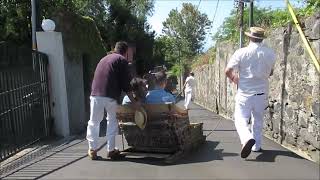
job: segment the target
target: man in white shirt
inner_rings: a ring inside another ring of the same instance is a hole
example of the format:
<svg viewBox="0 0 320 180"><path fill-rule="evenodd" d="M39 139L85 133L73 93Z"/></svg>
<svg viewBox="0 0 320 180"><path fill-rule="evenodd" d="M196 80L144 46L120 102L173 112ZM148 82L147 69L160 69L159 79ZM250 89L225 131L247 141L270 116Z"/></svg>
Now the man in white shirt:
<svg viewBox="0 0 320 180"><path fill-rule="evenodd" d="M235 99L235 110L234 114L235 124L242 146L241 155L242 159L248 157L252 150L257 152L261 151L261 142L263 123L263 118L265 109L268 103L268 93L269 85L268 78L272 73L276 56L274 51L261 43L265 37L263 28L257 27L250 27L250 33L246 32L245 34L250 38L250 42L248 46L237 50L231 58L225 70L226 75L233 83L238 85L238 90ZM251 127L249 125L249 121L250 117L252 122Z"/></svg>
<svg viewBox="0 0 320 180"><path fill-rule="evenodd" d="M195 84L196 86L196 81L194 77L194 73L192 72L190 72L188 77L187 77L184 85L185 93L185 102L184 106L187 111L189 109L189 105L193 94L192 94L194 90Z"/></svg>

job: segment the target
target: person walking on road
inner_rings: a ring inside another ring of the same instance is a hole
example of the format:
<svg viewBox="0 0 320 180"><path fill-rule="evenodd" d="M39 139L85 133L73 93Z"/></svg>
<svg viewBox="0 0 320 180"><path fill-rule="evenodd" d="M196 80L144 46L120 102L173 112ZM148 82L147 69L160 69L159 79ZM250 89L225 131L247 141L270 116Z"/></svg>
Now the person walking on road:
<svg viewBox="0 0 320 180"><path fill-rule="evenodd" d="M242 146L241 153L241 157L244 158L248 157L251 151L261 151L261 143L264 111L268 103L268 94L269 86L268 77L272 75L276 57L274 51L261 43L265 37L263 28L258 27L251 27L249 32L244 33L249 37L250 41L248 46L237 50L232 56L225 70L226 75L234 84L238 85L238 90L235 99L235 109L234 116L235 124ZM251 117L251 126L249 126L249 120Z"/></svg>
<svg viewBox="0 0 320 180"><path fill-rule="evenodd" d="M97 159L98 141L99 131L100 127L100 123L103 119L106 110L107 116L106 118L107 122L107 147L108 157L112 159L116 159L121 157L120 152L115 146L115 137L118 133L118 122L116 118L116 112L122 91L126 92L132 103L134 108L138 108L139 104L133 97L130 87L130 81L131 79L128 66L127 55L128 47L127 43L122 41L116 43L115 50L113 53L106 56L101 59L96 68L92 84L90 100L90 119L88 122L86 139L88 140L89 148L88 153L89 157L93 160Z"/></svg>
<svg viewBox="0 0 320 180"><path fill-rule="evenodd" d="M196 81L194 77L194 73L192 72L190 72L188 77L187 77L184 85L185 97L185 101L184 106L187 111L189 109L189 105L193 95L194 88L196 85Z"/></svg>

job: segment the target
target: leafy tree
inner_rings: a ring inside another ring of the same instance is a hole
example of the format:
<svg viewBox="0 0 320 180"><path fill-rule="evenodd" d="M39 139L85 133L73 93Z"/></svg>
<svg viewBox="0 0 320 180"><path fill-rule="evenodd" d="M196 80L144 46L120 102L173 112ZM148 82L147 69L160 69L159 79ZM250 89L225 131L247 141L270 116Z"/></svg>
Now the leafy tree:
<svg viewBox="0 0 320 180"><path fill-rule="evenodd" d="M312 14L317 11L320 12L320 1L318 0L303 0L303 1L306 5L306 7L301 9L300 15L305 16L303 15L307 15L307 16Z"/></svg>
<svg viewBox="0 0 320 180"><path fill-rule="evenodd" d="M255 26L260 26L265 28L286 26L288 22L293 21L287 9L277 9L273 10L269 8L262 8L254 7L254 20ZM239 37L238 16L237 11L233 10L228 18L227 17L223 23L219 28L217 32L213 37L214 41L221 40L230 40L234 42L238 42ZM305 7L300 8L296 8L295 11L299 19L300 18L305 17L311 15L316 11L320 9L320 0L303 0ZM247 6L244 10L243 18L244 22L244 30L248 30L249 12Z"/></svg>
<svg viewBox="0 0 320 180"><path fill-rule="evenodd" d="M277 27L285 25L291 20L289 13L285 10L272 10L269 8L262 8L254 7L254 25L266 28L271 27ZM238 42L239 36L239 23L238 25L239 19L237 11L238 10L232 10L230 16L226 18L222 25L219 27L217 32L213 37L214 41L221 40L230 40L234 42ZM246 32L249 28L249 11L247 6L244 10L243 17L243 27Z"/></svg>
<svg viewBox="0 0 320 180"><path fill-rule="evenodd" d="M30 22L31 18L30 3L5 2L1 2L0 9L0 41L4 41L9 39L17 44L23 44L26 42L30 42L31 38Z"/></svg>
<svg viewBox="0 0 320 180"><path fill-rule="evenodd" d="M175 40L176 42L175 46L180 50L181 54L185 57L191 57L195 55L201 51L203 46L204 41L207 30L211 27L212 22L208 19L207 15L200 12L195 6L190 3L183 3L183 7L180 12L176 9L170 10L169 16L163 24L164 28L163 27L163 32L169 37Z"/></svg>
<svg viewBox="0 0 320 180"><path fill-rule="evenodd" d="M125 40L135 45L137 50L135 59L137 60L139 72L146 71L152 64L151 62L153 50L154 36L154 32L150 32L150 26L147 22L147 16L152 15L154 4L154 0L137 0L133 1L125 0L38 0L39 5L40 7L38 11L40 15L39 22L41 21L42 17L49 18L53 17L58 10L69 11L84 16L88 16L94 20L98 28L108 50L112 49L116 41ZM18 44L25 44L30 45L31 37L31 10L30 1L0 1L0 41L12 41Z"/></svg>

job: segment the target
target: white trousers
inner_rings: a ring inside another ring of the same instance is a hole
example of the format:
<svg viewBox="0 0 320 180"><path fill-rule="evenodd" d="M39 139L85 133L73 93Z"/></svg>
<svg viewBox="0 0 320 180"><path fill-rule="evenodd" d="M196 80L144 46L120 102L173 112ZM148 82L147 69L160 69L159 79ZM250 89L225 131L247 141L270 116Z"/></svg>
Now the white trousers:
<svg viewBox="0 0 320 180"><path fill-rule="evenodd" d="M189 105L192 97L192 91L185 91L185 101L184 105L185 109L189 109Z"/></svg>
<svg viewBox="0 0 320 180"><path fill-rule="evenodd" d="M98 140L100 127L100 123L103 119L105 110L107 113L107 131L106 135L107 139L107 151L113 151L115 148L115 137L118 133L118 122L116 118L116 113L118 105L116 100L106 97L90 96L90 119L88 122L87 131L87 135L86 137L88 141L89 147L89 149L94 150L98 149Z"/></svg>
<svg viewBox="0 0 320 180"><path fill-rule="evenodd" d="M242 146L243 145L250 139L254 138L256 142L255 144L252 148L252 150L259 150L261 147L261 143L263 123L263 119L265 108L267 105L267 95L259 95L251 96L247 97L240 94L237 94L235 100L235 111L234 116L235 122L235 126L239 135ZM249 125L249 120L251 116L251 125Z"/></svg>

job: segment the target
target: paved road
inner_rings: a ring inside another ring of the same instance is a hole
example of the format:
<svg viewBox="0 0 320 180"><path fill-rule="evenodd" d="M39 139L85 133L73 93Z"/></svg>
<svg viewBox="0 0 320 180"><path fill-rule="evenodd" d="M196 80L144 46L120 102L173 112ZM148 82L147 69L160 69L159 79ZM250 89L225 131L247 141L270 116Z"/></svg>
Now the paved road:
<svg viewBox="0 0 320 180"><path fill-rule="evenodd" d="M5 177L7 179L31 179L35 178L48 179L302 179L319 179L319 165L304 159L285 149L279 145L267 139L264 139L263 146L264 151L261 153L253 153L245 160L240 158L239 154L240 148L239 140L232 121L223 118L196 105L193 105L189 113L190 120L194 122L204 122L204 133L208 135L206 144L191 154L172 165L164 164L160 159L150 158L127 158L123 161L114 162L107 159L102 159L99 161L90 161L86 155L87 144L83 137L72 141L66 146L56 150L10 175ZM104 148L99 151L99 156L106 157L106 152ZM121 148L121 137L117 137L117 143ZM99 142L103 144L104 140L102 137Z"/></svg>

